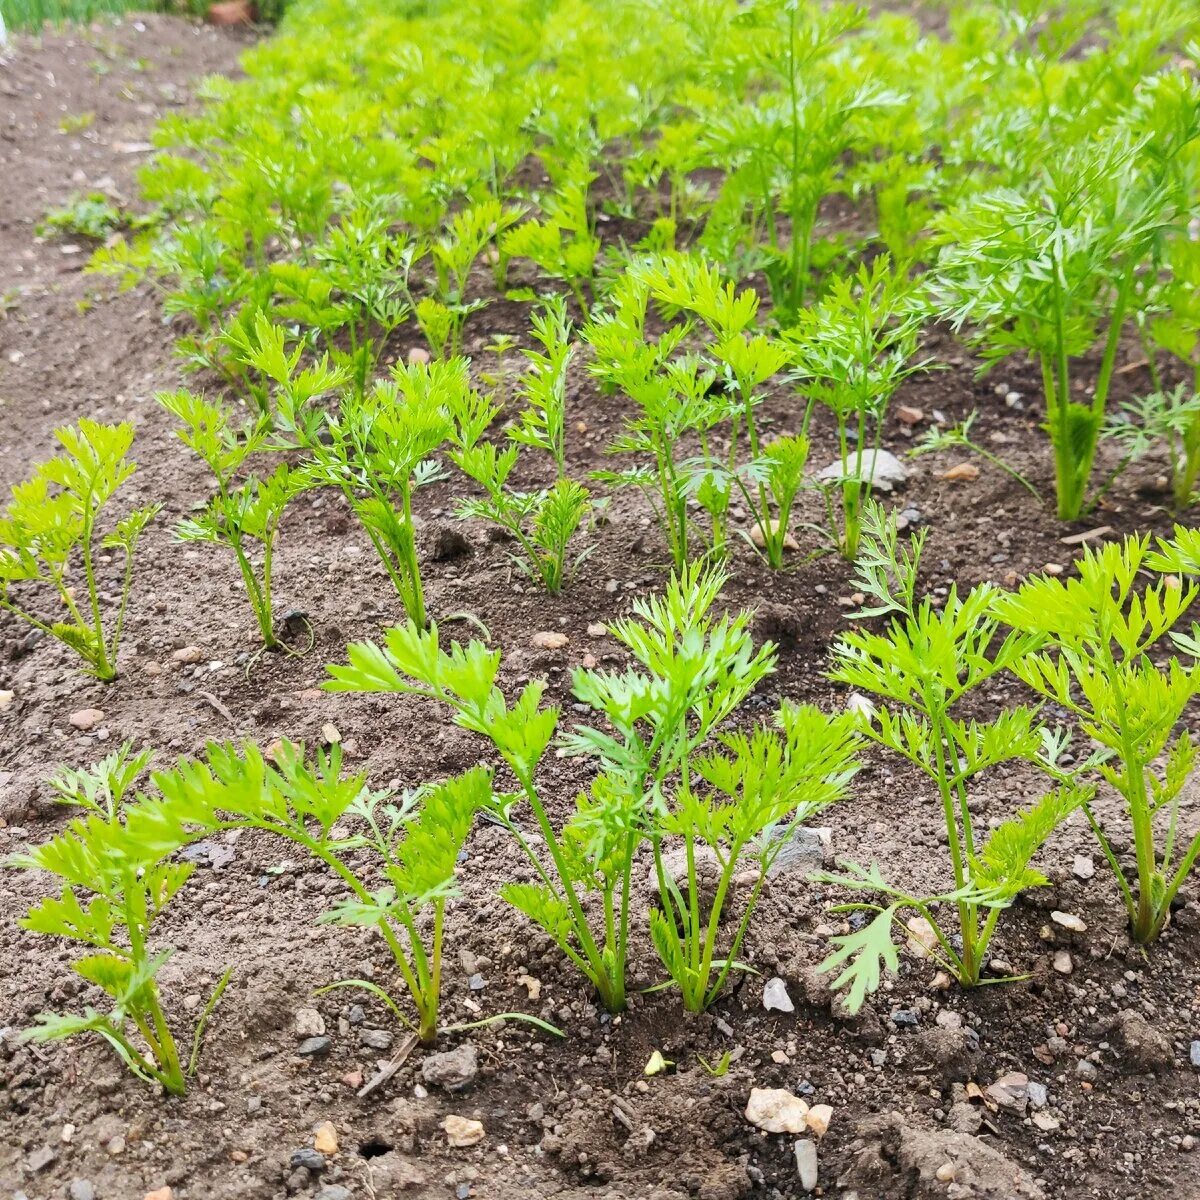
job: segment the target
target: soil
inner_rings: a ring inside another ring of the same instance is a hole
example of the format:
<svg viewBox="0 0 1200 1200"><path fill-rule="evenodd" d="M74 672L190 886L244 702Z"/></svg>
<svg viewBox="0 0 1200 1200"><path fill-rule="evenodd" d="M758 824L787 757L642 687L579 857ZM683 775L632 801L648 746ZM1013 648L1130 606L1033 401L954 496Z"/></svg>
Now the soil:
<svg viewBox="0 0 1200 1200"><path fill-rule="evenodd" d="M932 970L912 955L855 1020L841 1019L813 970L843 918L827 908L840 897L787 871L770 882L743 955L762 975L743 976L707 1016L686 1020L671 993L636 994L623 1017L607 1017L549 944L494 893L519 866L508 839L486 825L473 834L448 922L444 1020L450 1024L517 1009L561 1025L563 1041L516 1022L445 1038L444 1050L469 1041L478 1050L479 1074L465 1092L424 1087L419 1050L366 1099L355 1092L392 1053L369 1050L361 1028L393 1028L370 996L312 990L337 978L372 976L388 985L387 957L368 935L314 924L339 887L319 869L252 835L213 843L159 935L175 952L163 975L167 1008L187 1030L227 963L235 972L205 1037L200 1072L185 1099L164 1099L127 1074L105 1046L83 1040L37 1048L16 1039L37 1012L86 1002L63 945L21 932L15 921L44 889L36 873L6 871L0 907L0 1196L136 1198L168 1186L176 1200L286 1197L678 1197L801 1196L791 1136L759 1133L743 1116L751 1087L783 1087L834 1110L819 1150L820 1194L847 1197L1196 1197L1200 1099L1188 1044L1200 1035L1200 909L1193 884L1159 945L1145 956L1127 941L1116 892L1081 817L1062 829L1041 857L1052 882L1006 914L993 952L1029 978L972 992L930 990ZM0 480L7 488L52 450L52 429L83 416L136 421L139 471L124 493L129 503L162 500L166 510L144 541L118 681L108 687L83 680L67 653L7 619L0 623L0 687L14 694L0 713L0 854L49 838L66 821L44 782L56 763L89 764L125 738L169 758L226 738L320 740L326 722L339 729L350 764L379 786L437 779L477 761L485 747L426 707L399 699L334 697L314 690L350 641L375 637L402 612L367 542L338 500L309 494L289 509L276 576L279 608L306 611L316 640L307 656L255 655L253 622L230 560L173 542L170 526L205 495L205 482L152 397L181 383L170 327L148 285L123 294L82 271L90 245L34 235L44 210L91 189L131 203L155 120L190 99L205 73L233 73L250 34L149 17L16 43L0 67L0 293L11 305L0 325ZM587 633L664 583L664 552L646 509L629 493L616 496L573 585L550 599L521 579L484 529L467 526L465 547L446 535L458 484L439 484L420 494L430 611L474 614L505 653L504 686L543 675L552 700L570 704L569 671L588 655L619 660L613 642ZM984 461L973 481L942 477L963 455L916 458L897 502L928 530L925 571L933 593L987 579L1003 584L1079 553L1061 539L1093 528L1167 530L1154 464L1123 476L1100 511L1072 528L1059 525L1011 478ZM827 554L770 573L746 546L735 553L727 601L756 608L758 633L780 643L779 666L751 706L765 716L784 698L839 706L846 697L824 678L830 642L854 608L846 567ZM953 422L978 409L977 438L1050 490L1035 371L1012 364L981 380L968 353L938 332L927 348L945 369L912 379L895 402ZM828 811L834 854L905 870L916 887L945 884L938 804L920 779L870 757L850 801ZM579 477L600 465L624 411L578 375L572 395L570 465ZM978 817L997 819L1039 794L1029 772L999 770L979 789ZM499 301L471 320L467 339L477 358L495 331L522 331L522 307ZM967 1095L1016 1070L1047 1089L1044 1108ZM296 1013L316 1007L333 1041L326 1057L299 1058ZM333 1122L340 1148L318 1172L297 1164L322 1122ZM564 816L586 775L568 762L542 781ZM450 1114L482 1121L486 1136L470 1149L451 1149L440 1122ZM774 974L785 980L795 1012L765 1012L762 984ZM795 428L796 404L783 389L765 407L776 430ZM1118 376L1119 398L1146 386L1132 347ZM1086 934L1049 933L1054 908L1081 916ZM835 458L830 428L819 426L812 461L819 466ZM893 416L884 443L902 454L914 432ZM105 717L87 734L71 727L69 714L93 706ZM531 648L542 629L569 635L562 651ZM1096 876L1083 881L1071 869L1077 854L1096 858ZM633 964L638 986L658 981L648 957ZM642 1072L655 1049L673 1065L652 1078ZM1000 682L988 700L1014 700L1020 689ZM204 651L195 665L172 658L190 644ZM1072 954L1069 976L1051 967L1061 949ZM820 503L807 498L801 520L819 522ZM723 1076L704 1069L729 1051Z"/></svg>

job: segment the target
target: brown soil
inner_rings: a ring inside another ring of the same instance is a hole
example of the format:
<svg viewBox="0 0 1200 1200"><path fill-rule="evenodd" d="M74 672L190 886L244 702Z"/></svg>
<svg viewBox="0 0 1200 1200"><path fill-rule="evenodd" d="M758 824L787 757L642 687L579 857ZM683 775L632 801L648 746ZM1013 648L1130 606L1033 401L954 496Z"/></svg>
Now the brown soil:
<svg viewBox="0 0 1200 1200"><path fill-rule="evenodd" d="M14 922L43 886L34 874L5 872L0 948L0 1194L48 1200L87 1180L100 1200L134 1197L169 1184L178 1200L318 1194L364 1197L784 1197L801 1195L789 1137L759 1134L742 1117L750 1087L787 1087L835 1109L819 1153L824 1195L1126 1197L1200 1196L1188 1150L1200 1131L1200 1101L1187 1047L1200 1033L1196 889L1147 958L1129 946L1109 878L1075 879L1071 859L1094 848L1083 819L1068 824L1043 855L1054 884L1007 914L994 950L1029 980L970 992L929 992L930 970L911 957L855 1022L837 1021L810 970L824 956L827 894L793 874L770 885L743 957L788 982L795 1014L764 1013L761 977L746 977L704 1019L684 1020L671 993L637 997L621 1019L604 1016L554 950L493 893L517 862L508 841L486 826L474 835L449 923L445 1021L509 1010L535 1012L567 1030L562 1042L517 1025L473 1033L481 1070L469 1092L423 1094L419 1051L372 1097L355 1098L356 1072L372 1073L377 1055L360 1042L345 991L312 1000L311 989L338 978L387 973L380 947L366 936L313 924L338 888L319 870L252 836L214 846L160 936L177 950L163 976L168 1006L184 1026L227 963L236 971L207 1036L200 1078L184 1100L156 1098L99 1045L23 1046L15 1036L39 1010L83 1004L64 946L22 933ZM338 726L352 762L378 786L435 779L475 761L483 746L413 703L315 694L326 664L402 615L366 541L337 500L309 495L289 510L277 574L278 606L310 613L317 643L306 658L265 657L252 664L253 624L227 559L174 544L169 527L205 494L203 474L173 437L153 394L179 384L170 329L148 287L120 296L81 272L88 247L33 237L44 209L93 188L130 201L152 125L208 72L233 72L247 34L148 18L19 44L0 68L0 292L16 304L0 324L0 484L11 485L52 450L51 429L82 416L135 420L141 464L127 499L161 499L167 510L145 541L118 682L107 687L84 681L67 655L8 620L0 624L0 686L16 693L0 717L0 854L49 837L64 823L43 782L55 763L88 764L125 737L171 756L228 736L317 740L326 721ZM646 510L626 494L616 499L574 586L550 600L520 581L484 530L468 529L470 553L426 565L432 613L473 612L506 652L505 684L544 674L552 699L568 702L569 667L614 648L586 632L664 582L663 552ZM1059 525L1005 475L986 464L971 483L940 478L957 459L920 458L901 497L930 529L925 564L931 590L1024 574L1077 553L1059 539L1092 525L1165 530L1170 521L1152 497L1155 470L1123 479L1104 510L1072 530ZM758 606L761 632L781 642L779 670L755 700L766 713L783 698L844 702L823 676L829 643L849 612L846 568L827 555L773 575L744 548L734 562L729 602ZM980 382L963 350L938 335L929 346L948 369L912 381L897 400L956 421L979 407L978 437L1050 488L1034 371L1011 366ZM907 870L918 884L943 882L937 805L919 779L872 760L849 802L829 813L835 853ZM955 1107L970 1080L985 1086L1014 1069L1045 1085L1057 1130L1038 1129L1027 1111ZM623 412L580 379L573 397L571 459L578 474L597 467ZM977 800L982 819L999 817L1036 795L1037 782L1024 771L997 772ZM1042 929L1054 907L1083 916L1070 977L1055 973ZM289 1162L323 1120L336 1125L341 1148L319 1178ZM295 1010L319 1008L334 1039L328 1057L296 1058ZM468 329L477 353L495 330L521 331L520 307L496 303ZM449 1112L483 1121L487 1138L469 1150L449 1149L439 1123ZM420 514L432 536L445 524L458 483L423 493ZM568 764L548 783L565 813L584 775ZM1140 1048L1128 1011L1149 1016L1169 1045ZM777 430L793 428L799 414L784 391L768 407ZM532 633L566 631L568 648L551 654L529 648ZM100 728L81 735L66 719L84 706L105 711ZM171 652L190 643L204 648L204 662L182 667ZM655 1048L677 1065L649 1079L642 1069ZM830 430L820 428L813 463L832 460ZM722 1078L702 1069L729 1049L735 1060ZM62 117L91 112L90 127L62 133ZM387 1029L386 1013L364 998L367 1025ZM893 419L886 441L902 454L908 432ZM635 981L656 982L656 963L636 962ZM1145 386L1136 367L1119 375L1122 389ZM1077 1074L1083 1056L1095 1058L1095 1082ZM955 1181L933 1174L962 1155ZM981 1116L983 1143L964 1136ZM534 1003L522 974L541 983ZM813 499L801 519L821 520Z"/></svg>

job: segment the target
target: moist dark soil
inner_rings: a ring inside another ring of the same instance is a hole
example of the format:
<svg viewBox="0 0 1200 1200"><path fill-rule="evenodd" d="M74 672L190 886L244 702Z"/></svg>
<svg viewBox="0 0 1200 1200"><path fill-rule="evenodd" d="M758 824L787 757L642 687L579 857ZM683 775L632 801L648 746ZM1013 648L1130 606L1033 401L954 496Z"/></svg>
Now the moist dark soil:
<svg viewBox="0 0 1200 1200"><path fill-rule="evenodd" d="M356 1092L402 1044L401 1032L371 996L312 990L350 976L392 985L386 954L368 935L314 924L340 890L322 870L263 838L233 836L200 848L198 869L158 934L176 952L163 973L166 1006L186 1036L225 966L235 971L206 1035L199 1074L185 1099L162 1098L127 1073L104 1044L28 1045L17 1036L41 1010L79 1011L89 999L62 944L21 932L16 921L46 886L34 872L5 872L0 897L0 1196L48 1199L365 1197L789 1197L802 1195L790 1136L760 1133L743 1116L751 1087L783 1087L834 1111L819 1148L820 1194L847 1197L1200 1197L1192 1148L1200 1132L1200 1100L1188 1045L1200 1035L1200 913L1193 884L1159 945L1146 955L1129 944L1115 888L1081 816L1058 833L1041 857L1051 883L1005 914L993 953L1026 979L972 991L932 990L933 969L912 954L855 1020L841 1019L814 970L845 918L828 907L842 897L791 870L769 883L743 956L760 974L741 976L708 1015L685 1020L674 994L636 992L626 1015L608 1017L547 941L495 894L522 867L501 831L484 825L472 836L448 919L444 1019L448 1025L519 1009L562 1026L562 1041L518 1022L445 1037L444 1050L470 1041L478 1051L478 1077L458 1094L424 1086L419 1049L365 1099ZM173 542L170 527L206 494L203 472L176 440L153 395L181 384L170 325L148 285L123 294L82 271L92 246L84 239L34 236L44 210L92 190L136 206L136 177L157 118L188 103L205 73L234 73L249 34L150 17L16 43L0 66L0 477L7 488L53 450L52 429L84 416L136 422L139 472L123 493L129 503L162 500L165 512L144 540L117 683L86 681L66 652L5 617L0 638L0 854L49 838L66 822L44 782L57 763L88 764L127 738L168 760L221 738L321 740L327 723L339 730L349 765L379 787L437 780L484 757L486 747L420 703L319 693L325 666L403 615L367 541L339 499L308 494L288 511L276 577L278 611L303 610L315 631L309 654L255 656L254 625L231 560ZM544 676L550 700L570 705L570 670L587 659L620 662L613 640L587 633L665 583L665 552L647 508L631 493L616 495L590 538L596 546L563 596L549 598L513 571L503 545L449 516L463 485L450 481L420 494L430 612L473 615L505 653L504 686ZM944 478L966 455L912 459L908 484L890 500L928 531L924 582L935 596L989 579L1006 587L1051 563L1070 572L1077 533L1169 529L1157 463L1126 473L1088 520L1065 527L1007 475L981 460L977 479ZM815 534L784 572L768 571L746 545L735 552L727 602L757 609L757 632L780 643L778 670L754 698L749 720L767 716L784 698L841 706L847 697L825 679L830 643L855 607L847 568L835 555L811 555ZM884 443L901 456L932 420L952 423L978 410L977 438L1047 491L1053 490L1035 370L1011 364L980 380L969 353L936 331L926 348L942 369L912 379L894 403L922 410L915 426L890 418ZM881 864L922 889L947 883L939 805L922 780L870 757L853 797L827 813L834 855ZM570 465L579 477L598 467L626 412L578 373L572 386ZM1038 796L1039 780L1020 768L992 774L975 799L980 820L997 820ZM479 362L495 332L523 333L523 307L500 301L471 319L467 346ZM587 776L577 764L553 764L542 783L564 817ZM298 1057L297 1011L319 1010L332 1043L324 1058ZM482 1121L485 1137L469 1149L450 1148L441 1121L451 1114ZM980 1094L1012 1071L1029 1076L1034 1105ZM764 408L775 431L795 430L801 408L784 388ZM1118 400L1148 384L1131 346L1118 374ZM763 985L771 975L784 979L795 1011L764 1011ZM321 1164L301 1154L328 1121L340 1147ZM817 421L813 464L834 460L831 429ZM548 629L569 635L562 651L535 650L530 637ZM1079 915L1088 931L1069 935L1048 919L1052 909ZM67 719L80 708L101 708L104 720L82 734ZM648 956L632 965L638 988L659 981ZM1017 686L997 683L989 702L1023 700ZM643 1070L656 1049L673 1065L651 1078ZM1095 858L1095 877L1079 878L1077 855ZM800 520L824 518L814 492ZM187 645L202 649L196 664L173 657ZM1190 794L1183 820L1198 822Z"/></svg>

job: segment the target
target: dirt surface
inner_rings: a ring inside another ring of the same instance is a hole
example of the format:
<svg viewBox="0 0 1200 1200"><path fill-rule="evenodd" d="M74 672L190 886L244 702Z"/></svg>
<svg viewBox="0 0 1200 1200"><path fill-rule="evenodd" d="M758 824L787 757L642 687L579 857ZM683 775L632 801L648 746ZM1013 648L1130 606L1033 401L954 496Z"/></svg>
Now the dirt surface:
<svg viewBox="0 0 1200 1200"><path fill-rule="evenodd" d="M15 920L42 892L35 874L5 872L0 919L0 1196L115 1200L170 1186L174 1198L578 1197L725 1200L802 1195L791 1136L758 1133L743 1116L751 1087L783 1087L834 1110L819 1152L820 1192L843 1197L1196 1197L1200 1100L1188 1046L1200 1033L1196 886L1150 957L1128 945L1115 891L1080 816L1056 836L1041 860L1055 882L1006 915L993 952L1029 979L972 993L930 991L931 970L912 957L855 1021L839 1020L813 970L841 919L800 867L771 881L743 956L764 974L744 978L706 1017L684 1020L672 994L637 995L623 1018L604 1016L552 947L494 895L498 882L520 869L509 841L487 826L473 835L448 923L444 1019L451 1024L510 1009L535 1013L567 1030L563 1042L515 1024L445 1040L477 1049L478 1076L460 1093L425 1085L419 1051L367 1099L355 1091L393 1052L374 1031L396 1032L382 1006L340 991L313 1000L311 989L343 977L387 977L385 953L368 935L313 924L339 886L313 865L251 835L212 844L160 938L177 951L163 974L168 1009L185 1031L227 963L236 972L206 1037L200 1076L184 1100L156 1098L102 1046L80 1041L33 1049L15 1037L38 1011L84 1004L64 946L20 932ZM0 854L48 838L64 823L43 782L55 763L88 764L126 737L169 758L223 737L317 739L328 721L375 786L438 778L474 763L485 747L413 702L328 696L313 690L350 640L372 637L402 614L368 543L338 499L309 494L289 509L276 576L279 610L302 608L313 621L316 645L306 657L254 656L252 620L229 559L173 543L170 525L205 495L203 473L173 438L153 394L181 382L157 299L147 286L121 296L82 271L89 245L33 234L44 209L90 189L130 202L156 117L182 103L205 72L233 72L246 35L151 18L18 44L0 68L0 355L0 482L7 487L52 450L52 428L81 416L135 420L140 471L125 492L129 503L161 499L166 512L144 541L118 681L107 687L84 681L64 651L0 621L0 688L15 693L0 715ZM474 613L506 653L505 686L543 674L552 699L567 702L570 667L616 654L613 643L586 632L664 583L663 550L645 509L631 494L617 496L573 587L551 600L521 581L483 529L466 527L468 545L446 557L454 483L421 493L430 611ZM985 463L971 482L941 478L961 457L915 459L898 503L930 530L925 562L929 589L1007 582L1078 552L1059 539L1092 527L1167 529L1151 467L1121 479L1106 507L1075 528L1059 527L1012 479ZM773 574L740 548L727 599L759 608L758 632L781 643L779 670L756 695L751 718L787 699L845 702L823 675L830 640L852 609L845 566L825 555ZM1007 368L980 382L962 349L937 334L927 348L946 369L912 380L896 401L954 421L979 408L978 438L1048 488L1050 467L1031 367ZM945 884L938 804L922 781L873 758L857 781L855 799L829 812L834 853L908 870L916 886ZM578 375L572 393L570 464L578 475L600 466L623 412ZM1037 795L1038 782L1023 771L996 772L979 791L979 818L1000 818ZM494 331L522 332L522 307L497 302L467 328L476 356ZM319 1010L332 1046L322 1058L299 1058L297 1012ZM470 1149L450 1149L440 1122L451 1113L483 1122L486 1137ZM968 1082L986 1087L1014 1071L1034 1081L1027 1095L968 1099ZM565 813L586 776L569 762L544 782ZM778 431L794 429L799 409L783 388L766 407ZM783 977L795 1012L764 1012L763 980ZM328 1120L340 1149L311 1170L314 1129ZM1053 908L1080 915L1087 933L1048 935ZM549 654L529 645L537 630L565 631L569 645ZM70 726L71 712L100 707L105 718L86 735ZM1132 350L1118 379L1122 392L1146 386ZM885 440L902 454L914 431L893 417ZM831 429L819 427L813 465L833 460ZM676 1065L651 1079L642 1070L655 1049ZM1077 853L1097 859L1093 879L1073 873ZM656 982L655 962L634 963L636 984ZM703 1069L728 1050L734 1061L721 1078ZM184 666L172 654L193 644L202 661ZM809 498L801 520L820 521L820 502ZM1060 950L1071 953L1070 975L1052 969ZM988 700L1018 695L1002 682Z"/></svg>

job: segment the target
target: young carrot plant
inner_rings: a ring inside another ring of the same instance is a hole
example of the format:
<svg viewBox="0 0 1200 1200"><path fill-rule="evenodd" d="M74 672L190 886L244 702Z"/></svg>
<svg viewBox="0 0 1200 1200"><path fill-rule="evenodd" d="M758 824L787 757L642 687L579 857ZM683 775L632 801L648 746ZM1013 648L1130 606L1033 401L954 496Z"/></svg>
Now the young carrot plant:
<svg viewBox="0 0 1200 1200"><path fill-rule="evenodd" d="M861 572L858 582L873 589L878 611L896 611L884 634L856 630L843 636L835 648L836 664L829 677L883 701L859 722L864 736L908 762L933 783L943 812L953 887L935 895L921 895L886 879L877 865L844 864L844 872L818 877L860 893L880 893L885 901L855 901L842 908L874 914L859 930L838 938L822 969L838 973L833 987L848 987L847 1004L856 1009L878 984L883 965L895 969L898 960L891 929L907 913L912 944L965 987L978 986L1000 915L1022 891L1047 882L1029 863L1053 830L1089 797L1085 788L1065 784L980 838L970 808L970 787L976 778L993 767L1014 760L1036 761L1041 754L1045 735L1032 708L1012 707L987 723L957 715L956 708L998 673L1019 667L1039 641L1038 635L1012 632L1001 638L995 589L983 585L961 598L953 588L940 611L930 600L914 600L919 551L902 558L886 545L870 548L872 561L887 564L883 572Z"/></svg>
<svg viewBox="0 0 1200 1200"><path fill-rule="evenodd" d="M686 758L681 765L679 785L651 832L660 907L650 912L650 931L653 944L689 1012L704 1011L719 997L731 971L743 969L737 957L769 874L803 823L843 796L855 771L854 754L858 742L853 715L829 717L815 707L785 704L778 713L777 727L719 735L719 750ZM721 923L735 877L749 868L755 876L728 947L718 947ZM703 903L697 865L705 848L714 856L718 875L710 904ZM672 836L682 838L687 873L676 879L664 866L665 838Z"/></svg>
<svg viewBox="0 0 1200 1200"><path fill-rule="evenodd" d="M1132 877L1123 869L1113 848L1111 832L1089 806L1087 815L1114 874L1129 916L1132 936L1140 945L1155 941L1170 916L1171 906L1200 853L1200 833L1186 840L1179 827L1180 794L1196 762L1194 742L1178 725L1188 703L1200 690L1200 666L1172 658L1160 664L1154 656L1155 647L1169 637L1190 659L1200 658L1199 629L1187 635L1174 629L1200 596L1200 540L1194 530L1177 527L1173 538L1152 550L1148 538L1133 537L1086 550L1077 563L1078 579L1036 578L996 603L996 615L1023 636L1034 636L1046 644L1039 652L1014 660L1008 668L1032 689L1075 715L1085 736L1101 748L1100 761L1090 767L1121 796L1131 832L1136 866ZM1187 580L1161 578L1139 589L1137 576L1144 571L1168 572Z"/></svg>
<svg viewBox="0 0 1200 1200"><path fill-rule="evenodd" d="M559 727L560 709L542 705L544 682L529 682L510 705L497 685L501 655L476 641L444 650L436 628L393 627L383 648L366 642L349 646L349 665L331 667L330 690L402 694L436 700L451 708L456 723L489 739L518 782L518 794L496 796L497 810L530 863L537 881L505 885L500 894L546 931L595 988L602 1004L611 1012L624 1009L631 928L633 860L685 764L771 669L771 647L754 652L747 635L749 615L715 618L709 614L725 578L720 573L693 568L671 581L664 598L636 602L634 617L614 624L609 632L633 654L637 667L621 674L577 669L573 680L576 697L606 719L606 728L578 725L561 739L561 753L597 759L600 771L561 832L553 828L537 773ZM528 803L541 842L528 838L512 811L521 799ZM598 893L599 913L584 905L589 893Z"/></svg>
<svg viewBox="0 0 1200 1200"><path fill-rule="evenodd" d="M428 365L415 363L394 367L391 379L380 381L361 398L347 393L337 414L326 415L326 432L308 443L313 461L304 468L305 477L315 484L336 487L343 492L370 539L409 616L420 626L426 622L425 594L417 550L413 500L416 489L442 477L442 466L430 456L446 445L455 432L454 412L462 412L472 399L467 361L460 358Z"/></svg>
<svg viewBox="0 0 1200 1200"><path fill-rule="evenodd" d="M495 199L487 199L458 212L449 220L446 232L432 242L430 251L435 270L435 294L420 301L415 308L418 322L434 355L440 359L455 357L461 353L463 327L468 316L487 305L483 299L468 300L469 274L482 253L498 245L501 238L522 216L519 208L505 206Z"/></svg>
<svg viewBox="0 0 1200 1200"><path fill-rule="evenodd" d="M739 12L730 36L746 38L745 59L757 69L708 113L710 154L727 167L726 179L703 239L706 247L733 268L731 235L746 230L737 241L750 243L753 255L764 261L776 306L789 319L799 314L812 287L817 221L822 200L843 185L841 177L855 150L870 144L874 114L900 103L900 96L868 80L853 57L842 53L847 34L863 23L863 9L849 4L822 6L770 0Z"/></svg>
<svg viewBox="0 0 1200 1200"><path fill-rule="evenodd" d="M123 806L124 798L147 767L152 757L152 751L146 750L133 754L133 742L126 741L114 752L87 769L60 768L48 781L58 803L83 810L111 821L115 819Z"/></svg>
<svg viewBox="0 0 1200 1200"><path fill-rule="evenodd" d="M274 834L310 853L345 884L350 894L319 919L324 922L375 930L385 940L416 1015L415 1030L422 1044L434 1043L438 1030L445 906L457 894L455 872L458 856L478 810L491 802L491 773L479 766L451 779L392 799L388 793L368 790L364 775L342 777L340 749L336 746L306 762L303 747L284 742L276 748L272 765L255 745L210 744L204 759L181 760L173 769L153 775L159 796L130 810L129 826L142 841L167 850L220 830L255 829ZM387 992L371 981L350 980L334 986L358 986L383 999L402 1024L413 1024ZM364 856L387 882L373 888L360 869ZM432 913L431 928L424 932L418 916L427 909Z"/></svg>
<svg viewBox="0 0 1200 1200"><path fill-rule="evenodd" d="M925 313L924 305L905 273L894 268L885 254L853 275L831 279L827 293L815 304L797 313L795 325L783 334L791 345L796 384L801 395L830 409L836 419L840 467L836 486L841 492L841 529L835 534L841 554L852 562L857 557L862 526L862 508L874 479L887 409L892 397L904 380L930 366L927 362L913 361Z"/></svg>
<svg viewBox="0 0 1200 1200"><path fill-rule="evenodd" d="M623 470L596 472L593 477L614 487L636 486L645 495L664 535L675 571L682 572L695 557L724 554L727 520L733 486L727 465L711 444L712 431L728 418L728 401L716 394L717 372L694 354L680 354L680 345L692 330L689 321L673 325L655 339L646 329L650 290L646 278L630 273L619 282L610 297L610 311L600 313L582 333L594 353L588 370L607 387L619 389L637 405L637 414L626 421L625 431L609 448L609 453L636 455L646 460ZM707 535L693 513L693 505L706 513L710 523ZM682 458L679 445L695 442L700 453Z"/></svg>
<svg viewBox="0 0 1200 1200"><path fill-rule="evenodd" d="M135 435L132 424L107 425L84 419L76 426L65 426L54 432L64 451L36 467L31 479L14 486L0 522L0 607L69 647L83 660L85 672L106 683L117 677L117 657L133 579L134 553L143 531L161 508L157 503L131 510L102 535L98 527L106 504L135 471L136 465L127 458ZM29 609L23 593L29 585L49 585L65 610L62 621L51 614L39 616ZM125 560L115 602L104 587L98 572L109 560L101 551L119 551ZM83 595L73 581L76 569L82 570ZM114 610L106 621L105 607Z"/></svg>
<svg viewBox="0 0 1200 1200"><path fill-rule="evenodd" d="M1144 457L1158 449L1165 450L1171 499L1175 512L1181 512L1195 502L1197 481L1200 477L1200 394L1184 383L1167 392L1160 391L1125 402L1105 427L1104 435L1114 444L1122 448L1121 468Z"/></svg>
<svg viewBox="0 0 1200 1200"><path fill-rule="evenodd" d="M567 377L573 354L570 326L561 297L548 302L533 321L534 336L544 349L523 351L529 365L516 390L527 404L508 430L509 446L502 450L481 438L500 410L467 394L467 407L458 423L450 458L466 475L485 490L485 497L465 499L458 508L459 518L478 518L492 522L519 544L523 557L512 556L519 567L554 595L561 591L568 574L567 547L588 514L591 503L587 489L567 476L565 458L565 420ZM549 486L535 491L520 491L508 485L522 446L544 452L552 458L556 478ZM586 550L571 565L577 568Z"/></svg>
<svg viewBox="0 0 1200 1200"><path fill-rule="evenodd" d="M588 290L591 286L601 248L588 207L588 189L596 176L584 158L570 164L556 191L542 200L544 216L540 219L529 219L508 230L499 241L503 259L529 259L549 278L560 280L568 287L584 320L588 319L591 301Z"/></svg>
<svg viewBox="0 0 1200 1200"><path fill-rule="evenodd" d="M1007 189L984 192L939 217L940 246L934 289L936 302L957 330L968 326L985 359L985 370L1016 353L1033 355L1041 367L1046 406L1046 425L1054 452L1058 515L1061 520L1076 520L1084 512L1121 338L1137 278L1158 235L1177 217L1164 190L1143 188L1136 168L1138 145L1116 133L1097 144L1071 147L1038 173L1027 192ZM1090 401L1077 399L1071 364L1092 347L1102 327L1106 327L1103 352Z"/></svg>
<svg viewBox="0 0 1200 1200"><path fill-rule="evenodd" d="M239 428L233 424L230 410L186 390L160 394L158 400L180 423L175 435L206 464L216 484L216 492L200 510L177 524L177 540L223 546L233 553L264 647L270 650L287 649L275 628L273 593L273 565L279 529L288 504L310 485L304 475L282 464L266 478L246 472L249 460L269 445L270 425L264 416Z"/></svg>
<svg viewBox="0 0 1200 1200"><path fill-rule="evenodd" d="M108 759L92 772L63 773L55 784L61 801L85 808L89 815L71 822L67 829L49 842L11 860L12 866L49 872L63 883L60 892L37 903L19 923L33 933L68 939L91 950L71 964L76 974L105 993L113 1003L109 1012L86 1006L82 1015L43 1013L26 1036L40 1043L92 1033L104 1039L138 1078L159 1085L171 1095L182 1095L197 1066L203 1030L232 973L226 970L205 1006L194 1031L190 1058L185 1065L163 1008L157 977L172 952L152 952L149 940L152 927L190 876L192 865L166 862L156 843L141 840L129 823L124 795L149 755L118 763Z"/></svg>
<svg viewBox="0 0 1200 1200"><path fill-rule="evenodd" d="M720 377L725 404L722 416L731 425L724 473L710 473L704 485L711 497L706 506L713 518L715 552L723 553L727 538L728 514L733 488L737 488L752 517L755 534L751 542L761 548L771 567L782 567L792 508L801 485L809 445L804 431L763 444L755 414L762 397L758 389L791 361L787 346L765 335L750 332L758 312L759 298L750 288L738 292L731 282L723 281L719 272L696 255L672 255L640 270L654 300L671 312L684 312L703 323L713 340L706 351ZM743 430L747 454L740 453Z"/></svg>

